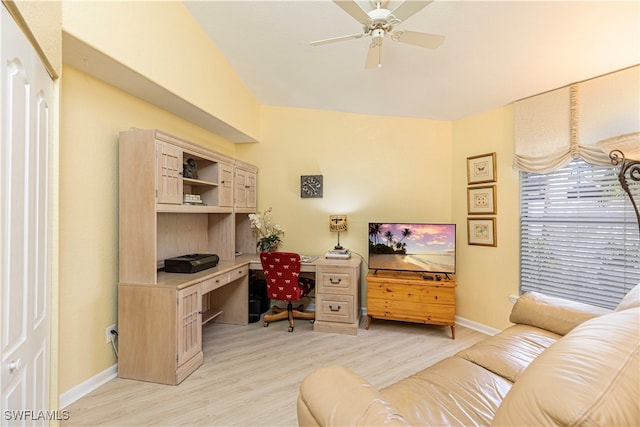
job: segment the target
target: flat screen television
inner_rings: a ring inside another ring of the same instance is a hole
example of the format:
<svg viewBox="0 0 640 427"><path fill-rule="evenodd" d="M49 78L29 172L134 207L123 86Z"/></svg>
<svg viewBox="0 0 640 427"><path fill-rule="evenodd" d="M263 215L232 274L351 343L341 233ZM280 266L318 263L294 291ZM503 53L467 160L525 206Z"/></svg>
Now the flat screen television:
<svg viewBox="0 0 640 427"><path fill-rule="evenodd" d="M368 254L369 268L373 270L391 270L435 273L454 274L456 269L456 224L416 223L369 223L369 249Z"/></svg>

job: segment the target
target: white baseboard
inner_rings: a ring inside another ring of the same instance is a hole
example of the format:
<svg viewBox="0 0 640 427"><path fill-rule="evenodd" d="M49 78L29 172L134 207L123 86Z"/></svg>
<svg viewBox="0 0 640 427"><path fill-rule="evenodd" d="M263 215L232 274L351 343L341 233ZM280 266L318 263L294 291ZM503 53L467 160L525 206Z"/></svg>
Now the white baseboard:
<svg viewBox="0 0 640 427"><path fill-rule="evenodd" d="M489 335L494 335L498 334L502 330L493 328L483 324L476 322L460 317L456 316L456 325L460 325L479 332Z"/></svg>
<svg viewBox="0 0 640 427"><path fill-rule="evenodd" d="M60 409L63 409L117 376L118 370L118 365L116 363L110 367L60 395L59 402Z"/></svg>

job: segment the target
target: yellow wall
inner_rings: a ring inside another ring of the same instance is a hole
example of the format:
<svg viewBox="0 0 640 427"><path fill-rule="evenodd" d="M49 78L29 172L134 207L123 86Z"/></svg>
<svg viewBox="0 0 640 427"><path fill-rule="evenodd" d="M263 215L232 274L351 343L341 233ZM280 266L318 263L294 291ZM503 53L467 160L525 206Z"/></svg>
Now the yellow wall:
<svg viewBox="0 0 640 427"><path fill-rule="evenodd" d="M508 318L512 306L508 296L519 294L519 174L512 168L513 152L513 107L507 106L453 122L453 174L450 178L453 190L453 218L461 232L458 237L458 265L457 314L469 320L498 329L503 329L509 325ZM497 247L475 246L467 245L467 177L466 173L467 157L496 152L497 162Z"/></svg>
<svg viewBox="0 0 640 427"><path fill-rule="evenodd" d="M259 136L259 104L192 16L181 1L63 1L62 13L64 31L133 70L211 115L257 140Z"/></svg>
<svg viewBox="0 0 640 427"><path fill-rule="evenodd" d="M451 122L363 115L289 108L262 107L261 143L237 146L237 157L260 166L258 181L258 205L261 210L273 206L273 219L285 229L282 248L309 254L322 254L336 244L338 235L329 232L329 214L348 214L348 231L340 235L341 244L366 257L368 245L368 221L449 222L451 217ZM323 175L324 189L323 198L300 198L300 175Z"/></svg>
<svg viewBox="0 0 640 427"><path fill-rule="evenodd" d="M66 65L63 69L62 83L60 138L60 206L59 375L59 388L62 393L105 370L116 362L113 350L105 341L105 328L117 322L118 242L118 133L131 127L148 128L160 127L166 131L228 155L234 155L234 145L179 118L90 77Z"/></svg>

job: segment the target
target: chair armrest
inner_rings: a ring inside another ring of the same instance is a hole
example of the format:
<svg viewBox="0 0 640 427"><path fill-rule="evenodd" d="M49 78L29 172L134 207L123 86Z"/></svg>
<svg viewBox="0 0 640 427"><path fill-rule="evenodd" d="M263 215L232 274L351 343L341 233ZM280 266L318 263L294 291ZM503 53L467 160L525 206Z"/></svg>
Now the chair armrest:
<svg viewBox="0 0 640 427"><path fill-rule="evenodd" d="M527 292L518 298L512 310L509 320L513 323L528 325L540 328L560 335L564 335L580 324L589 319L603 315L612 312L610 310L583 303L545 295L537 292Z"/></svg>
<svg viewBox="0 0 640 427"><path fill-rule="evenodd" d="M344 367L335 365L321 368L308 375L301 385L297 402L298 425L303 426L408 426L407 422L393 406L385 400L377 390L363 378Z"/></svg>

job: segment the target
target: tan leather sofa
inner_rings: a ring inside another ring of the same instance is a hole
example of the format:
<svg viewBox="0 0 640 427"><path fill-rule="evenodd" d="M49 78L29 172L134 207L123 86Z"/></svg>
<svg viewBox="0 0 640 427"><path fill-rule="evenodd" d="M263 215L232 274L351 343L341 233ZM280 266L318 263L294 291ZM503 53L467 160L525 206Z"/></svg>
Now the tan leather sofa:
<svg viewBox="0 0 640 427"><path fill-rule="evenodd" d="M341 366L323 367L307 376L301 386L297 404L298 420L300 426L384 426L388 425L435 426L538 426L561 425L614 426L640 426L640 370L639 361L640 309L638 284L624 299L614 312L536 293L525 294L517 300L510 317L513 326L457 354L381 390L377 390L363 378Z"/></svg>

